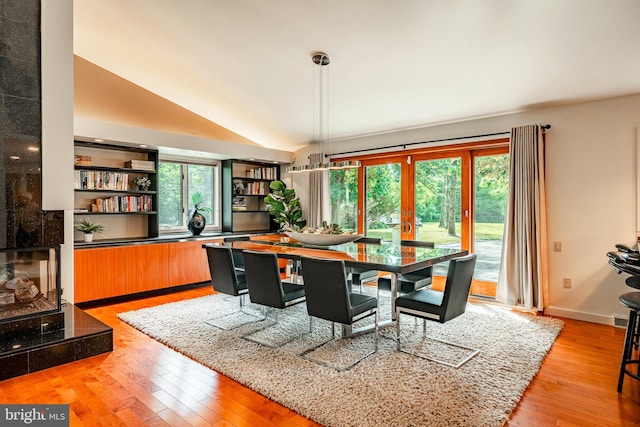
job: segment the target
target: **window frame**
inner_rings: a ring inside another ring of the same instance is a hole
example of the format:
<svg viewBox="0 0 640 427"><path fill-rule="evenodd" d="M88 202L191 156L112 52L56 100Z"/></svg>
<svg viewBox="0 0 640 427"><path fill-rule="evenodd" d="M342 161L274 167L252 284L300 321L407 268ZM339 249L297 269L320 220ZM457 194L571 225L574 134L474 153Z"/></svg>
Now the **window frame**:
<svg viewBox="0 0 640 427"><path fill-rule="evenodd" d="M168 156L161 156L158 161L159 164L164 163L179 164L181 168L181 184L182 216L183 220L181 226L164 226L160 221L160 205L158 202L158 227L160 235L164 235L182 233L188 232L187 226L184 220L186 214L190 206L191 202L188 197L189 191L188 166L205 166L213 168L211 188L213 189L212 208L211 216L214 221L214 224L207 224L204 230L206 232L220 232L222 229L222 210L221 163L216 160L207 161L192 159L177 158ZM159 190L161 177L158 171L158 200L160 200L161 195Z"/></svg>
<svg viewBox="0 0 640 427"><path fill-rule="evenodd" d="M400 162L403 168L402 175L403 180L401 200L401 209L406 212L414 210L413 183L415 178L413 165L417 161L462 156L462 175L468 179L462 181L462 201L461 210L470 212L468 216L463 215L462 226L464 231L461 241L463 249L473 250L473 232L469 231L473 213L471 203L473 199L470 176L473 174L472 163L474 156L505 153L509 153L509 138L497 138L487 140L438 145L408 150L395 150L359 156L339 157L338 161L349 160L359 160L362 165L358 170L358 211L357 232L363 234L366 229L365 224L365 180L364 171L366 166L377 165L389 163ZM413 227L411 232L401 233L401 239L413 239Z"/></svg>

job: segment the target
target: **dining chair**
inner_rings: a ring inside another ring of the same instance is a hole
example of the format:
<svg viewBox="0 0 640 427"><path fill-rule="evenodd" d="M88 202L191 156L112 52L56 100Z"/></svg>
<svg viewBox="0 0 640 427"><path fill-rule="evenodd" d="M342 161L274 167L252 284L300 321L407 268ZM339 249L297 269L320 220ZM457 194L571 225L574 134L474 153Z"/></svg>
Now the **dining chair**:
<svg viewBox="0 0 640 427"><path fill-rule="evenodd" d="M378 270L373 270L365 268L355 267L350 267L349 270L351 282L352 286L359 286L362 292L362 286L366 283L373 283L377 282L378 278ZM362 237L355 241L355 243L378 245L382 243L382 238Z"/></svg>
<svg viewBox="0 0 640 427"><path fill-rule="evenodd" d="M457 368L479 353L479 350L463 345L430 337L433 340L464 349L470 350L472 353L457 363L453 363L432 356L424 355L402 348L400 336L401 328L401 314L406 314L423 319L423 340L426 336L426 320L430 320L444 323L459 316L465 312L477 257L476 253L450 260L444 291L438 291L430 289L420 289L398 297L395 301L396 313L396 330L397 350L419 356L432 361Z"/></svg>
<svg viewBox="0 0 640 427"><path fill-rule="evenodd" d="M258 316L243 310L245 303L244 298L248 293L245 272L235 268L232 249L227 247L212 245L204 245L206 251L211 277L211 281L214 291L239 298L239 313L253 317L253 320L235 323L231 326L227 326L220 320L228 316L237 315L237 312L207 320L207 323L222 329L234 329L245 324L261 320Z"/></svg>
<svg viewBox="0 0 640 427"><path fill-rule="evenodd" d="M245 269L246 281L249 293L249 297L252 303L260 305L265 321L268 317L269 308L277 309L275 323L279 322L277 316L280 310L305 301L305 288L300 284L282 283L277 254L273 252L244 250L243 255L245 263ZM270 325L257 331L244 335L243 338L272 348L276 348L288 343L299 337L300 335L289 338L285 341L278 344L271 344L253 337L255 333L266 330L274 325Z"/></svg>
<svg viewBox="0 0 640 427"><path fill-rule="evenodd" d="M242 253L238 251L233 252L234 265L236 270L244 270L244 262ZM232 236L223 238L223 242L228 243L226 242L243 241L250 241L250 236Z"/></svg>
<svg viewBox="0 0 640 427"><path fill-rule="evenodd" d="M377 308L378 302L377 298L360 294L349 292L345 265L342 260L322 259L303 257L301 259L303 270L307 312L313 318L323 319L331 322L332 332L332 338L304 352L300 356L340 371L347 370L374 353L378 351L378 312ZM305 357L309 353L336 339L335 330L335 323L346 325L351 325L355 322L372 315L374 316L374 334L375 346L374 350L359 358L354 362L343 368L339 368Z"/></svg>
<svg viewBox="0 0 640 427"><path fill-rule="evenodd" d="M432 283L432 266L427 267L413 272L400 275L397 282L397 291L402 294L412 292L416 290L430 286ZM411 240L401 240L401 246L410 247L415 247L434 248L435 246L434 242L419 241ZM391 275L384 275L378 279L378 290L391 290Z"/></svg>

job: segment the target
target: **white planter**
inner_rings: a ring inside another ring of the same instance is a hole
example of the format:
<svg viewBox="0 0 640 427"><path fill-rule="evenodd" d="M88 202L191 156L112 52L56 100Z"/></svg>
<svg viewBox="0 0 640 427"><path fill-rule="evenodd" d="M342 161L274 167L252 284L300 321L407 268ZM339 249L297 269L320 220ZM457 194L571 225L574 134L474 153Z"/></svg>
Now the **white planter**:
<svg viewBox="0 0 640 427"><path fill-rule="evenodd" d="M93 241L93 237L94 233L84 233L84 241L87 242L91 242Z"/></svg>

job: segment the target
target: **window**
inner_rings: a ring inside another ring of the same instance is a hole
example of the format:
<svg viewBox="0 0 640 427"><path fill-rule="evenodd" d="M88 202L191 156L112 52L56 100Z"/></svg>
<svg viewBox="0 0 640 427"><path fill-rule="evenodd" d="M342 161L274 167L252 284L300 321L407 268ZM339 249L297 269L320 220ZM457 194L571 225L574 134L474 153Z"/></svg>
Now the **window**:
<svg viewBox="0 0 640 427"><path fill-rule="evenodd" d="M357 228L357 212L358 190L358 174L357 169L342 169L338 170L330 170L330 211L331 223L338 224L344 231L355 231Z"/></svg>
<svg viewBox="0 0 640 427"><path fill-rule="evenodd" d="M201 193L205 201L202 206L210 208L212 212L200 212L206 217L207 229L214 229L220 227L218 171L217 165L206 165L161 161L159 165L158 178L159 183L158 204L159 227L161 231L179 231L186 230L185 218L188 210L192 208L192 198L195 193Z"/></svg>

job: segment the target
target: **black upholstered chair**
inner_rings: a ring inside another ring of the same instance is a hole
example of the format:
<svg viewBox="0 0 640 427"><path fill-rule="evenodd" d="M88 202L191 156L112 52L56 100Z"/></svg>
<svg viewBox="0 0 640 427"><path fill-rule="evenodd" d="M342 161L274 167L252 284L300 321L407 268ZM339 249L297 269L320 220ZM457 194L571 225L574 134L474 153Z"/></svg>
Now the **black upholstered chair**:
<svg viewBox="0 0 640 427"><path fill-rule="evenodd" d="M243 256L241 252L235 251L233 254L234 263L236 270L244 270L244 263ZM233 236L229 237L222 238L224 242L243 241L250 241L250 236Z"/></svg>
<svg viewBox="0 0 640 427"><path fill-rule="evenodd" d="M354 267L350 267L349 270L350 274L349 277L353 286L361 286L366 283L375 282L378 280L378 270L372 270L365 268ZM380 245L382 241L382 238L361 237L355 241L355 243L370 244Z"/></svg>
<svg viewBox="0 0 640 427"><path fill-rule="evenodd" d="M398 292L402 294L412 292L416 290L430 286L432 283L432 279L433 271L431 266L409 273L400 275L398 279L397 286ZM408 240L401 240L401 246L434 248L435 244L431 242ZM391 290L391 275L386 275L378 278L378 290Z"/></svg>
<svg viewBox="0 0 640 427"><path fill-rule="evenodd" d="M332 339L302 353L302 357L335 338L335 323L350 325L359 320L372 315L374 316L374 331L375 349L341 370L346 370L378 351L378 323L377 298L349 292L347 281L347 274L343 260L336 260L320 259L303 257L301 261L303 270L307 311L310 316L332 322Z"/></svg>
<svg viewBox="0 0 640 427"><path fill-rule="evenodd" d="M266 252L252 251L244 250L243 255L245 263L245 269L246 281L249 292L249 296L252 303L262 306L263 312L266 320L269 308L282 309L301 302L305 301L305 290L303 286L289 283L282 283L279 268L277 255L273 252ZM272 348L280 347L298 337L294 337L276 345L252 338L256 331L249 333L244 338ZM277 310L276 312L276 323L277 321Z"/></svg>
<svg viewBox="0 0 640 427"><path fill-rule="evenodd" d="M465 312L476 262L477 254L471 254L466 256L450 260L444 292L428 289L421 289L401 296L395 299L397 325L397 346L398 350L411 354L417 355L439 363L455 367L459 367L478 353L478 350L462 345L431 338L436 341L444 342L447 344L466 349L471 350L472 354L457 364L418 354L401 348L400 332L401 314L409 314L423 319L423 335L426 334L426 320L431 320L443 323L461 315Z"/></svg>
<svg viewBox="0 0 640 427"><path fill-rule="evenodd" d="M240 271L235 269L231 248L213 245L204 245L206 252L214 291L224 294L239 297L239 303L241 313L244 307L244 297L248 294L248 290L244 271ZM217 321L223 317L207 320L207 323L222 329L233 329L249 322L244 322L228 327Z"/></svg>

